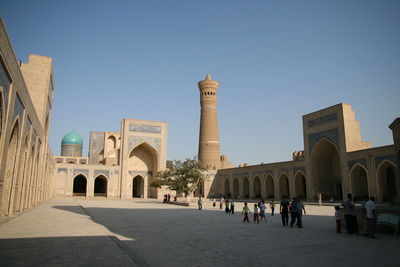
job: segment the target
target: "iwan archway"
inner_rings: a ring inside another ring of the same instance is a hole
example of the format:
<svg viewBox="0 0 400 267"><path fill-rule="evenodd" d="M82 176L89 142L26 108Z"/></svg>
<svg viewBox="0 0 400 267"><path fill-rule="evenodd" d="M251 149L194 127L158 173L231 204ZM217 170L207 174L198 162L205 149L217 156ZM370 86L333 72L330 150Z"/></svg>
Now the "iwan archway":
<svg viewBox="0 0 400 267"><path fill-rule="evenodd" d="M323 138L314 146L311 156L312 164L312 174L314 189L315 194L321 193L323 198L326 199L334 198L336 200L340 200L343 198L342 189L342 179L341 174L340 159L338 150L334 144L327 139Z"/></svg>
<svg viewBox="0 0 400 267"><path fill-rule="evenodd" d="M140 194L135 197L143 196L144 198L149 197L157 198L157 189L149 186L151 182L155 179L158 171L159 161L159 156L156 150L148 143L145 142L133 148L129 154L128 163L128 171L132 173L132 177L136 178L138 176L142 177L143 183L143 187Z"/></svg>

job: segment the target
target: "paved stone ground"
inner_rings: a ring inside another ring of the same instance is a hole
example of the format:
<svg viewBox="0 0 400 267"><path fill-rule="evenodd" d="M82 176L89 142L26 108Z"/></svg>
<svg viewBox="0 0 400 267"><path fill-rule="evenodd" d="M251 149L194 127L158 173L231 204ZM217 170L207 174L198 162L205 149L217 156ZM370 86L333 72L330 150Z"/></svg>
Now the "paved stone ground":
<svg viewBox="0 0 400 267"><path fill-rule="evenodd" d="M334 211L332 207L306 206L307 215L303 216L304 229L283 227L279 216L267 216L268 222L257 224L242 223L242 215L238 212L234 215L227 215L218 209L213 209L210 203L206 203L202 212L194 208L164 204L151 200L117 200L55 199L12 219L0 224L0 266L26 265L55 266L85 265L114 266L315 266L400 266L400 236L381 234L374 240L361 236L335 233ZM240 212L242 205L237 203L236 208Z"/></svg>

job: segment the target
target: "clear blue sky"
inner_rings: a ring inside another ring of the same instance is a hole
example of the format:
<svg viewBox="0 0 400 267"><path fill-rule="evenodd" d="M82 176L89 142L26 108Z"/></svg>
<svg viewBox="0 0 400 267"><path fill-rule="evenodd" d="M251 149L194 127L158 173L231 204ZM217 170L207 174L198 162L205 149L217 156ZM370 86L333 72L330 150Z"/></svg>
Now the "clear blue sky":
<svg viewBox="0 0 400 267"><path fill-rule="evenodd" d="M59 156L62 137L73 128L84 138L84 154L88 155L89 131L119 131L121 118L168 121L168 159L183 159L197 155L200 111L197 82L204 79L207 73L221 84L218 93L218 113L221 150L235 165L246 162L252 164L290 160L293 150L303 150L302 115L342 102L350 103L361 125L362 137L375 147L394 143L388 126L400 113L400 1L321 1L53 1L34 1L2 0L0 9L17 56L21 60L26 62L30 53L53 57L55 76L55 94L50 137L50 144L54 154Z"/></svg>

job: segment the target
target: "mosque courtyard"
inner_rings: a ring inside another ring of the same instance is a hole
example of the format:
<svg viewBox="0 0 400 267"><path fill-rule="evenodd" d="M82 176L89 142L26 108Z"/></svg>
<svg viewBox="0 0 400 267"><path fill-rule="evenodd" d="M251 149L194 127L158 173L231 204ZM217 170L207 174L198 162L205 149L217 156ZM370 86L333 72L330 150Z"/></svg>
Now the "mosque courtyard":
<svg viewBox="0 0 400 267"><path fill-rule="evenodd" d="M14 218L2 220L0 226L0 265L63 266L77 265L124 266L381 266L398 266L400 259L399 247L400 241L398 237L387 234L378 234L378 239L370 239L359 235L335 234L334 208L326 206L322 207L306 205L307 215L303 216L304 229L282 227L280 216L267 216L268 222L259 224L242 222L241 203L237 203L235 215L227 214L218 208L214 209L210 202L205 203L203 210L199 211L195 206L186 207L161 203L155 200L125 200L75 199L54 199Z"/></svg>

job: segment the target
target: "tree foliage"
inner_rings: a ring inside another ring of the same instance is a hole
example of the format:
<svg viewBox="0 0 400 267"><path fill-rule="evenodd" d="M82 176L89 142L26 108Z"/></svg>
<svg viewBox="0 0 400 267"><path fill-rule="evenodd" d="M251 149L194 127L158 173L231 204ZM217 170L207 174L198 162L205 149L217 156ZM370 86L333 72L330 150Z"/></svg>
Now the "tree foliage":
<svg viewBox="0 0 400 267"><path fill-rule="evenodd" d="M188 194L194 191L203 183L206 178L204 171L200 166L199 161L195 159L187 159L183 162L178 160L174 161L174 166L170 169L158 172L157 179L150 184L151 187L161 188L161 186L167 186L168 189L177 191L178 192Z"/></svg>

